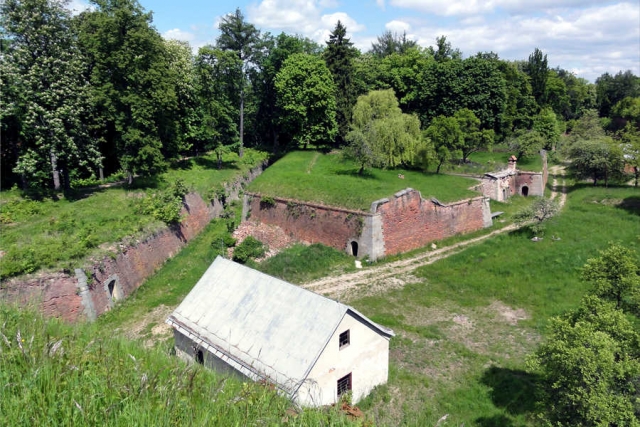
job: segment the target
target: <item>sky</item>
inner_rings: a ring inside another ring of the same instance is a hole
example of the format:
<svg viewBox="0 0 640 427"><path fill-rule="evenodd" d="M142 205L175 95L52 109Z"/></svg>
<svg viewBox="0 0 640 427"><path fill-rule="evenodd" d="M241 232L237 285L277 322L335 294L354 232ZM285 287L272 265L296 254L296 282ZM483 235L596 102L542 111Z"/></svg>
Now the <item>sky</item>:
<svg viewBox="0 0 640 427"><path fill-rule="evenodd" d="M153 12L153 24L163 37L188 41L195 50L203 45L215 43L221 17L234 11L239 6L247 20L263 32L299 34L321 43L325 42L338 19L345 25L352 42L363 52L370 50L372 42L387 30L401 34L405 31L408 37L424 47L433 46L437 37L445 35L454 48L461 49L464 58L480 52L494 52L505 60L526 60L536 47L547 53L549 66L553 68L558 66L592 82L602 74L630 70L636 75L640 75L640 0L603 1L593 0L179 0L138 0L144 9ZM86 0L72 0L70 7L78 11L86 7Z"/></svg>

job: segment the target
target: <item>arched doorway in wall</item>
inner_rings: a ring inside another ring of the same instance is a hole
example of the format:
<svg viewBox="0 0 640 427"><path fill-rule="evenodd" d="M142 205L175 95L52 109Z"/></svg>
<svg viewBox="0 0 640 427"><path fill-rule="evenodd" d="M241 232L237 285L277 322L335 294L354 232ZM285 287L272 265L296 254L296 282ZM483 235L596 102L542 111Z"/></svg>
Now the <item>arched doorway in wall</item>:
<svg viewBox="0 0 640 427"><path fill-rule="evenodd" d="M523 186L521 192L522 190L522 195L526 197L527 196L528 196L529 189L528 186Z"/></svg>
<svg viewBox="0 0 640 427"><path fill-rule="evenodd" d="M359 256L358 255L358 243L355 241L351 241L350 246L351 250L351 254L355 257Z"/></svg>
<svg viewBox="0 0 640 427"><path fill-rule="evenodd" d="M204 363L204 355L203 351L199 349L200 350L197 350L195 355L195 359L197 363L203 365Z"/></svg>

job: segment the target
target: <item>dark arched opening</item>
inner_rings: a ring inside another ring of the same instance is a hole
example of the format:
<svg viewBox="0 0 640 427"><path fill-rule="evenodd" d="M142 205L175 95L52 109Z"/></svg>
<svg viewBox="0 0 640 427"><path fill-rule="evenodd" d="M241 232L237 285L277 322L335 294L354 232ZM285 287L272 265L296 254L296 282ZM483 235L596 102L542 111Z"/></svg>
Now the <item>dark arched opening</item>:
<svg viewBox="0 0 640 427"><path fill-rule="evenodd" d="M351 244L351 252L353 256L357 256L358 254L358 244L356 241L352 241Z"/></svg>
<svg viewBox="0 0 640 427"><path fill-rule="evenodd" d="M109 295L112 299L114 297L114 293L116 282L115 280L111 280L108 284L107 287L109 294Z"/></svg>
<svg viewBox="0 0 640 427"><path fill-rule="evenodd" d="M197 363L203 365L204 363L204 355L202 350L197 350L196 352L196 356L195 358Z"/></svg>
<svg viewBox="0 0 640 427"><path fill-rule="evenodd" d="M529 189L528 186L523 186L522 189L522 195L526 197L527 196L528 196Z"/></svg>

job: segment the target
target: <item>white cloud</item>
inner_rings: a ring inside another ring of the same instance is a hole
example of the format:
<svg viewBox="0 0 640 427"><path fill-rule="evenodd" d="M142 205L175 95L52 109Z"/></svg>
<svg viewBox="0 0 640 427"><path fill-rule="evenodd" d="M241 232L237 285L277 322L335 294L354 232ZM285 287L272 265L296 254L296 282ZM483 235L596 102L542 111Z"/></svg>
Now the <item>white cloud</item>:
<svg viewBox="0 0 640 427"><path fill-rule="evenodd" d="M390 0L390 4L396 7L409 9L422 12L445 16L468 15L473 15L491 12L500 9L514 14L527 12L569 8L580 8L592 5L602 4L602 0Z"/></svg>
<svg viewBox="0 0 640 427"><path fill-rule="evenodd" d="M385 24L385 28L390 31L396 33L401 34L405 32L407 32L411 30L411 25L408 23L403 21L397 20L393 20Z"/></svg>
<svg viewBox="0 0 640 427"><path fill-rule="evenodd" d="M163 38L168 39L173 39L183 41L192 42L195 38L195 34L175 28L167 31L162 34Z"/></svg>
<svg viewBox="0 0 640 427"><path fill-rule="evenodd" d="M338 19L344 24L350 34L365 30L364 26L360 24L346 13L338 12L327 14L322 13L324 9L337 6L334 0L262 0L259 4L248 6L248 20L261 29L266 30L273 29L290 33L303 35L321 43L327 40L329 33L334 29Z"/></svg>
<svg viewBox="0 0 640 427"><path fill-rule="evenodd" d="M540 16L513 16L474 25L463 25L456 27L413 26L413 30L420 44L424 46L433 45L436 37L444 34L454 47L460 48L467 57L481 51L492 51L498 53L502 58L526 60L531 52L537 47L547 53L550 66L560 66L566 69L580 70L580 76L593 80L606 71L613 72L630 69L636 74L640 74L640 55L638 43L640 39L640 28L637 21L640 16L640 6L632 3L622 3L611 5L572 10L563 14L544 14Z"/></svg>
<svg viewBox="0 0 640 427"><path fill-rule="evenodd" d="M94 10L95 8L94 6L90 5L87 1L83 0L71 0L66 6L71 12L74 16L88 10Z"/></svg>

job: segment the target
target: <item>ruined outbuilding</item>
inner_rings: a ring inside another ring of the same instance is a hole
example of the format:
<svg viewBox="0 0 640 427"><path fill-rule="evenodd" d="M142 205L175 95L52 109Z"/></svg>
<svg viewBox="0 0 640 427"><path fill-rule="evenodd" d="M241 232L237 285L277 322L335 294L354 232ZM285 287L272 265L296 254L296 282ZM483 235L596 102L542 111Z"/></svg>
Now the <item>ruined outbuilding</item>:
<svg viewBox="0 0 640 427"><path fill-rule="evenodd" d="M547 182L547 174L546 157L543 153L543 172L535 172L518 170L516 166L517 161L516 157L512 155L509 159L508 168L502 171L487 173L482 177L482 187L483 195L497 201L503 202L507 201L510 197L516 194L524 196L542 196Z"/></svg>
<svg viewBox="0 0 640 427"><path fill-rule="evenodd" d="M388 376L389 342L394 332L373 322L353 308L234 262L218 257L166 322L174 328L175 346L178 355L219 371L225 371L256 381L263 381L273 384L293 401L303 406L318 406L336 403L344 393L351 392L353 401L357 402L365 396L377 385L386 383Z"/></svg>

